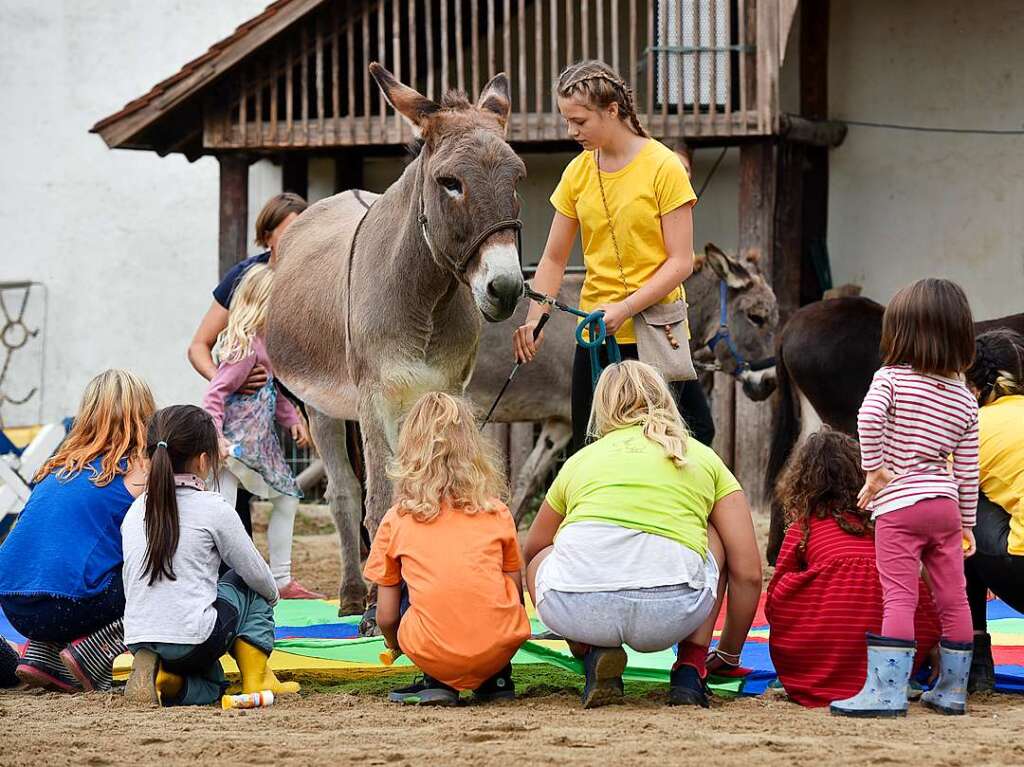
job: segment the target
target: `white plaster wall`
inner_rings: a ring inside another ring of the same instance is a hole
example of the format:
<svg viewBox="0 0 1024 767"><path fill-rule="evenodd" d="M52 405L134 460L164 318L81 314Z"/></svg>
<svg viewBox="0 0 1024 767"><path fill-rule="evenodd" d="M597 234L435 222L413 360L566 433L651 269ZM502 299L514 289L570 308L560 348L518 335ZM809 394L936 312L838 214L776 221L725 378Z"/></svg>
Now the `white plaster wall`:
<svg viewBox="0 0 1024 767"><path fill-rule="evenodd" d="M885 303L901 286L926 275L955 279L965 287L978 319L1024 312L1024 136L960 135L907 132L851 126L845 143L830 155L829 243L834 281L862 283L866 295ZM1024 129L1024 11L1019 0L964 3L953 0L838 0L832 4L829 87L831 115L836 118L948 127Z"/></svg>
<svg viewBox="0 0 1024 767"><path fill-rule="evenodd" d="M185 359L186 345L210 298L217 275L217 164L210 158L191 164L179 156L160 158L152 153L108 150L99 137L86 132L98 119L117 110L263 9L267 0L220 0L216 3L179 0L47 0L0 0L0 101L5 107L0 127L0 230L5 234L0 263L0 281L30 279L45 283L49 292L42 408L1 409L11 426L20 418L48 420L73 413L87 379L108 366L133 368L148 380L160 404L199 400L204 387Z"/></svg>

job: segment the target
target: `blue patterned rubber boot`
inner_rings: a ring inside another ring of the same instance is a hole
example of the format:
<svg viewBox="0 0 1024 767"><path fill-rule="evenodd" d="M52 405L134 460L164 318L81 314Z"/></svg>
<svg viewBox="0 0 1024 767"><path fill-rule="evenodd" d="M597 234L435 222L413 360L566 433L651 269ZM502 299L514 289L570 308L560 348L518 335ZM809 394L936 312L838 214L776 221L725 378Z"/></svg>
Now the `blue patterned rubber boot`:
<svg viewBox="0 0 1024 767"><path fill-rule="evenodd" d="M966 713L967 686L972 661L973 643L969 642L964 643L941 640L939 645L940 653L940 676L932 689L923 693L921 700L926 707L943 714L952 715L962 715Z"/></svg>
<svg viewBox="0 0 1024 767"><path fill-rule="evenodd" d="M900 717L905 716L908 708L907 688L912 668L916 645L914 641L885 637L867 633L867 650L868 656L866 681L861 691L851 698L833 702L830 707L831 714L838 716L877 718Z"/></svg>

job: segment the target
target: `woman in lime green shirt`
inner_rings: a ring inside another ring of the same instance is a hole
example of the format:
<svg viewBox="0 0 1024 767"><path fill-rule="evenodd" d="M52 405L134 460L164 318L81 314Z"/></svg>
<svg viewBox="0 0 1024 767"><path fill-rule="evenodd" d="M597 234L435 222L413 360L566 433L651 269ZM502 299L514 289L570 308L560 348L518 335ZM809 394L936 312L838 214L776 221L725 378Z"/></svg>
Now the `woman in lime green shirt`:
<svg viewBox="0 0 1024 767"><path fill-rule="evenodd" d="M728 580L729 598L727 619L714 662L736 666L761 593L761 567L749 507L735 478L712 450L689 437L666 384L653 368L634 360L608 366L598 382L590 425L595 441L572 456L560 470L529 532L525 550L529 591L545 625L568 640L573 653L583 658L587 679L582 700L587 708L622 696L623 643L640 652L653 652L679 644L678 660L671 674L670 703L707 706L702 682L715 619Z"/></svg>
<svg viewBox="0 0 1024 767"><path fill-rule="evenodd" d="M560 288L578 229L581 233L586 274L579 304L585 312L604 308L607 331L618 341L623 359L638 358L632 317L652 305L684 299L683 283L693 270L692 208L696 198L681 158L672 150L649 136L638 119L629 88L610 67L598 61L584 61L568 67L561 75L557 86L559 109L566 122L569 137L585 149L570 162L551 198L555 210L547 242L533 281L535 290L554 296ZM579 347L573 363L572 410L575 449L583 447L592 394L589 354ZM513 345L518 361L532 361L544 337L533 340L533 332L545 308L533 303L525 323L514 332ZM672 386L678 403L682 386ZM710 434L698 436L710 443L713 425Z"/></svg>
<svg viewBox="0 0 1024 767"><path fill-rule="evenodd" d="M967 373L967 382L977 396L979 403L979 434L980 492L975 535L977 552L965 561L968 597L974 628L974 652L968 686L971 692L991 690L994 683L994 667L986 617L986 600L989 589L1017 611L1024 612L1024 431L1024 336L1010 330L1001 329L987 332L977 337L975 362Z"/></svg>

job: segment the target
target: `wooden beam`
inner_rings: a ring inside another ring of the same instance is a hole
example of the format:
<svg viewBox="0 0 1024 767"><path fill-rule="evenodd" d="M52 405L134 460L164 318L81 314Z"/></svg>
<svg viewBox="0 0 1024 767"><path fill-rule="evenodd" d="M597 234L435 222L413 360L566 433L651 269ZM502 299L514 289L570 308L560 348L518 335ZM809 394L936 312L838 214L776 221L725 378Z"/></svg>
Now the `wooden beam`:
<svg viewBox="0 0 1024 767"><path fill-rule="evenodd" d="M780 114L779 135L791 142L806 144L812 146L830 148L840 146L847 135L847 126L844 122L815 119L809 119L801 116L789 114Z"/></svg>
<svg viewBox="0 0 1024 767"><path fill-rule="evenodd" d="M827 285L821 285L811 259L814 254L826 254L828 209L829 169L829 151L828 147L808 146L804 154L802 188L803 199L801 217L803 266L801 275L800 302L807 303L819 299ZM830 0L816 0L816 2L802 4L800 28L800 110L803 117L810 120L827 120L829 115L828 74L828 54L830 27Z"/></svg>
<svg viewBox="0 0 1024 767"><path fill-rule="evenodd" d="M309 154L304 153L287 153L282 156L281 166L282 170L282 192L293 192L303 197L304 199L308 197L308 164Z"/></svg>
<svg viewBox="0 0 1024 767"><path fill-rule="evenodd" d="M807 146L783 140L778 143L776 150L777 165L773 231L774 241L772 259L771 281L778 302L780 315L780 327L800 305L800 291L804 246L802 234L803 177Z"/></svg>
<svg viewBox="0 0 1024 767"><path fill-rule="evenodd" d="M763 274L771 279L776 258L775 245L777 170L775 148L770 138L741 145L739 176L739 255L757 261ZM734 453L734 471L755 510L765 508L766 501L763 490L771 432L771 424L774 398L766 402L754 403L745 396L737 383L736 399Z"/></svg>
<svg viewBox="0 0 1024 767"><path fill-rule="evenodd" d="M243 155L229 154L218 157L220 168L219 201L219 244L218 273L221 278L239 261L246 257L246 235L248 223L248 177L249 159Z"/></svg>

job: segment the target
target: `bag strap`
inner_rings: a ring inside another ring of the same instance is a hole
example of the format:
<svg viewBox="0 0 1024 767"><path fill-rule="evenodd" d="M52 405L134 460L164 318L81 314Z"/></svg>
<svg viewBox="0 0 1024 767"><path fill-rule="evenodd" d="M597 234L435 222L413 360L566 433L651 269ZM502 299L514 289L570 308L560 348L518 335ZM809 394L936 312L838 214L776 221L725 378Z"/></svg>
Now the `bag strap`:
<svg viewBox="0 0 1024 767"><path fill-rule="evenodd" d="M595 162L601 197L614 249L619 275L623 285L626 297L628 298L630 294L629 288L624 273L620 251L618 246L613 222L607 202L601 174L600 161L600 149L595 151Z"/></svg>

